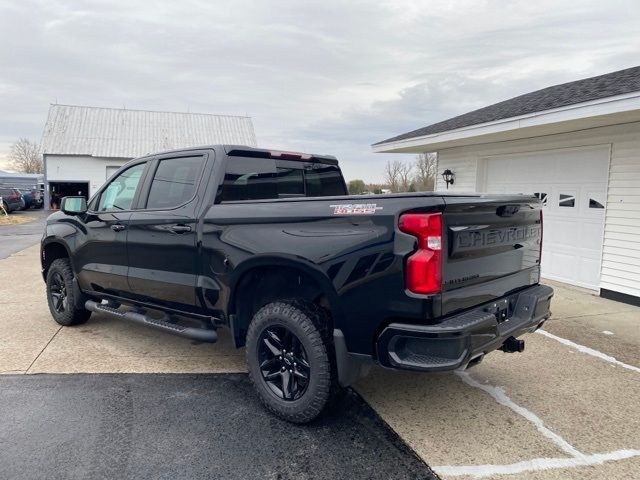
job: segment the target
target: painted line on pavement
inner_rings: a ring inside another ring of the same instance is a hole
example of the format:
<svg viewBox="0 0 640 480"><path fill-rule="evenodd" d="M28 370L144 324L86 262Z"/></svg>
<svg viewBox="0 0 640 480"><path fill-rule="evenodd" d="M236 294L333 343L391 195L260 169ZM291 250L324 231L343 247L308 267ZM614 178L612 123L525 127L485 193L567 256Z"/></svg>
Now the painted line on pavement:
<svg viewBox="0 0 640 480"><path fill-rule="evenodd" d="M440 475L457 476L472 476L475 480L495 475L519 474L525 472L578 467L582 466L599 465L609 461L615 461L640 456L640 450L632 449L625 449L604 453L599 453L586 455L579 451L563 438L544 425L543 421L534 413L512 401L503 388L487 384L482 384L465 371L455 372L463 382L472 387L480 389L487 393L500 404L509 408L536 426L537 430L568 454L569 458L537 458L512 464L458 465L446 465L433 467L434 471Z"/></svg>
<svg viewBox="0 0 640 480"><path fill-rule="evenodd" d="M559 337L544 330L540 329L535 332L557 341L565 345L575 349L581 352L595 357L624 368L640 373L640 368L635 366L624 363L613 357L591 348L576 343L564 338Z"/></svg>
<svg viewBox="0 0 640 480"><path fill-rule="evenodd" d="M525 461L513 464L499 465L440 466L432 467L438 475L461 476L470 476L475 479L479 479L495 475L520 474L526 472L579 467L586 466L600 465L609 461L615 461L640 456L640 450L619 450L607 453L599 453L577 457L567 458L539 458Z"/></svg>
<svg viewBox="0 0 640 480"><path fill-rule="evenodd" d="M537 430L554 443L567 454L576 457L585 456L560 436L545 426L542 420L535 414L529 410L517 404L507 396L503 388L481 383L471 377L467 371L455 372L466 384L484 391L492 397L499 403L509 408L536 426Z"/></svg>

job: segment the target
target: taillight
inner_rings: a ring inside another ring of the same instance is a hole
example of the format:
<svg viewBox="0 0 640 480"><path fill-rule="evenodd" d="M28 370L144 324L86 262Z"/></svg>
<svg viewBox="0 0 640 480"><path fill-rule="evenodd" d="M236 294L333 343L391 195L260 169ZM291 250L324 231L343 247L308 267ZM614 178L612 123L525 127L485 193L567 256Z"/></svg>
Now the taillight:
<svg viewBox="0 0 640 480"><path fill-rule="evenodd" d="M312 155L300 153L295 152L275 151L270 151L269 154L270 158L288 160L310 160Z"/></svg>
<svg viewBox="0 0 640 480"><path fill-rule="evenodd" d="M442 213L408 213L400 216L399 223L400 230L416 237L418 241L418 250L406 259L406 285L411 292L421 294L431 294L440 293L442 288Z"/></svg>
<svg viewBox="0 0 640 480"><path fill-rule="evenodd" d="M539 256L539 265L541 265L542 252L543 242L543 211L541 208L540 213L540 235Z"/></svg>

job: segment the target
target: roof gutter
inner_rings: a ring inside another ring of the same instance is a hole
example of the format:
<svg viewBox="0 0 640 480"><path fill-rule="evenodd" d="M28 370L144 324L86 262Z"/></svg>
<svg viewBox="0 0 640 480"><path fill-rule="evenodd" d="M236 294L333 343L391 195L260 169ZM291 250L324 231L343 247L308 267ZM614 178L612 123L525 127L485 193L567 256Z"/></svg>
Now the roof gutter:
<svg viewBox="0 0 640 480"><path fill-rule="evenodd" d="M583 119L599 116L631 111L640 110L640 91L595 100L537 112L525 115L507 118L436 133L389 142L372 145L372 152L377 153L383 153L409 151L414 148L420 148L424 151L431 146L449 143L446 148L456 147L456 143L464 140L491 134L498 134L532 127Z"/></svg>

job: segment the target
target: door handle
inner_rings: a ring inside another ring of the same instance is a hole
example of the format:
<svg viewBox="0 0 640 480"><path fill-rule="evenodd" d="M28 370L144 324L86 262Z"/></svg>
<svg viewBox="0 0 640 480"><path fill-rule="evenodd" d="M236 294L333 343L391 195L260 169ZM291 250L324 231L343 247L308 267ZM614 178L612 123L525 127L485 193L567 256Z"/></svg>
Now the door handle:
<svg viewBox="0 0 640 480"><path fill-rule="evenodd" d="M113 231L118 232L123 230L127 227L125 225L119 224L114 224L110 227Z"/></svg>
<svg viewBox="0 0 640 480"><path fill-rule="evenodd" d="M169 228L174 232L177 233L184 233L191 232L192 228L188 225L174 225Z"/></svg>

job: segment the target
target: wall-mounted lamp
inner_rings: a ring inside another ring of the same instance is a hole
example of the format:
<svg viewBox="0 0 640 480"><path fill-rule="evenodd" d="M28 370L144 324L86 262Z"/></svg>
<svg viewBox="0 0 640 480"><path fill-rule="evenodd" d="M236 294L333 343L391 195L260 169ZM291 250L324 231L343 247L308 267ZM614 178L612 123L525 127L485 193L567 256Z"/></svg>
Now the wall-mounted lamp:
<svg viewBox="0 0 640 480"><path fill-rule="evenodd" d="M454 172L448 169L444 170L442 174L441 174L446 184L446 188L448 189L449 184L454 184L455 176Z"/></svg>

